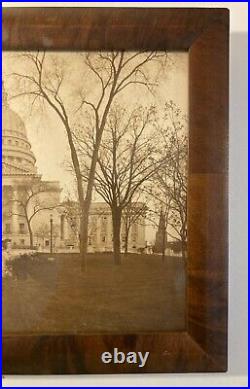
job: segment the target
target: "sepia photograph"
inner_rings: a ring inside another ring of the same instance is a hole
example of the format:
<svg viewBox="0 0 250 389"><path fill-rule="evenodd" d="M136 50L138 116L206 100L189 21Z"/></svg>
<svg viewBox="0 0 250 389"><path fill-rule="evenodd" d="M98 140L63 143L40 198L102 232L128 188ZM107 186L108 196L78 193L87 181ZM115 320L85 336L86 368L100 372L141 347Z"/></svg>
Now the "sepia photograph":
<svg viewBox="0 0 250 389"><path fill-rule="evenodd" d="M3 7L2 76L2 304L3 375L26 375L226 372L228 368L228 159L229 93L229 10L220 8L74 7Z"/></svg>
<svg viewBox="0 0 250 389"><path fill-rule="evenodd" d="M149 331L184 330L185 323L187 235L188 105L188 57L186 53L156 52L4 52L3 57L2 110L3 116L2 149L2 215L3 330L4 334L19 333L121 333Z"/></svg>

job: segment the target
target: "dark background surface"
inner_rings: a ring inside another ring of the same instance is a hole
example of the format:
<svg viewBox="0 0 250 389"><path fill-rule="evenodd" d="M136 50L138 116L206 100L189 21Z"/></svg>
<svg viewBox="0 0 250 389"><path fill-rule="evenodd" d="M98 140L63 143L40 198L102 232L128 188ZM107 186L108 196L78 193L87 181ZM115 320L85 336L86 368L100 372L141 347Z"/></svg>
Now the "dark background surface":
<svg viewBox="0 0 250 389"><path fill-rule="evenodd" d="M227 365L227 235L228 205L227 201L228 139L228 11L221 9L71 9L58 10L52 9L10 9L4 8L3 13L3 49L80 49L93 50L100 49L107 50L112 49L189 50L190 64L190 146L188 210L189 214L188 229L189 238L188 251L187 327L185 332L159 332L154 334L101 335L38 336L25 334L21 336L3 336L3 372L20 374L55 373L179 372L206 371L226 371ZM116 347L126 350L151 351L151 359L142 370L134 366L104 365L100 363L100 353Z"/></svg>

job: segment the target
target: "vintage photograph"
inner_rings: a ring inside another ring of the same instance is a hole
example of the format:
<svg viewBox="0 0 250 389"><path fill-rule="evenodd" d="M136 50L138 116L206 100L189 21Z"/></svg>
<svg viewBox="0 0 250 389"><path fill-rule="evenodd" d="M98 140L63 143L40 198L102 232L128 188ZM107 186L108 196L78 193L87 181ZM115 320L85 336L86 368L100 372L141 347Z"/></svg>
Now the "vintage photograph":
<svg viewBox="0 0 250 389"><path fill-rule="evenodd" d="M185 330L187 247L188 126L188 54L184 52L123 52L119 51L107 52L7 52L3 53L2 111L2 228L3 334L75 334L152 332Z"/></svg>

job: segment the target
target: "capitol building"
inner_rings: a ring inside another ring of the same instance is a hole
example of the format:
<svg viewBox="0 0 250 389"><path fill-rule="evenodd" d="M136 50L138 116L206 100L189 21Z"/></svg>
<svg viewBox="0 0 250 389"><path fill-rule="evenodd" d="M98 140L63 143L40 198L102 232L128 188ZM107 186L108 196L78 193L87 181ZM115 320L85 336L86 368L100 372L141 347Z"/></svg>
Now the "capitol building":
<svg viewBox="0 0 250 389"><path fill-rule="evenodd" d="M35 248L40 251L57 251L78 250L79 235L78 237L77 203L71 202L71 207L73 211L69 213L68 203L61 200L61 189L59 181L44 181L37 168L35 156L28 138L24 122L17 113L12 110L8 101L8 97L3 84L2 89L2 244L8 244L12 249ZM111 213L107 204L100 202L93 202L91 207L88 249L89 252L102 251L112 251L113 238ZM145 246L145 227L144 218L140 217L131 227L128 244L129 251L136 251ZM123 231L120 239L124 241Z"/></svg>

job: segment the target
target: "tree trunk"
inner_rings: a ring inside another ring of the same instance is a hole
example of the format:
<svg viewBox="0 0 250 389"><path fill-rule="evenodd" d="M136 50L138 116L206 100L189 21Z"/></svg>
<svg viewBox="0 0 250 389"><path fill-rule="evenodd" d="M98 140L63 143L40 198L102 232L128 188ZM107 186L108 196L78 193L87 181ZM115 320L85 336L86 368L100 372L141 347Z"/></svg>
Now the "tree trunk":
<svg viewBox="0 0 250 389"><path fill-rule="evenodd" d="M88 235L88 221L86 215L82 214L80 220L80 232L79 236L80 242L80 251L81 267L81 271L84 272L87 270L87 258L86 260L87 255Z"/></svg>
<svg viewBox="0 0 250 389"><path fill-rule="evenodd" d="M86 263L86 259L88 248L88 237L89 215L91 205L92 195L94 184L95 174L98 157L99 148L100 148L101 139L104 128L104 123L103 126L99 131L95 147L93 152L89 174L87 186L85 199L83 199L83 191L81 194L81 199L79 198L80 206L82 210L80 225L80 247L81 267L82 271L85 271L87 267ZM82 185L82 178L79 172L78 183L79 181L78 190L79 195L80 186Z"/></svg>
<svg viewBox="0 0 250 389"><path fill-rule="evenodd" d="M82 178L80 165L78 157L75 146L73 140L72 133L68 121L64 122L68 138L71 153L71 157L74 168L77 184L78 199L81 211L80 220L80 235L79 237L80 241L79 250L80 248L80 253L81 269L82 271L86 270L86 256L87 252L88 234L88 218L89 208L85 209L84 193L83 188L83 182ZM85 228L87 231L84 236ZM90 200L91 202L91 197Z"/></svg>
<svg viewBox="0 0 250 389"><path fill-rule="evenodd" d="M127 231L126 229L125 241L124 250L126 257L128 253L128 246L129 234L129 230Z"/></svg>
<svg viewBox="0 0 250 389"><path fill-rule="evenodd" d="M89 215L91 204L92 194L93 190L95 173L98 154L98 150L96 148L93 153L89 175L85 200L80 201L80 206L82 212L80 222L80 247L81 267L81 271L85 271L87 267L86 260L88 249L88 233L89 219Z"/></svg>
<svg viewBox="0 0 250 389"><path fill-rule="evenodd" d="M107 104L104 110L100 125L99 127L96 127L96 140L91 161L86 193L85 199L81 201L80 197L84 198L83 197L83 193L81 191L82 178L80 170L78 158L74 147L73 154L75 154L75 158L72 157L73 163L77 158L77 165L75 169L77 179L78 183L78 195L80 189L80 194L79 199L81 208L83 212L81 219L80 237L80 246L81 266L82 270L86 269L86 259L88 243L88 234L89 214L91 203L92 195L94 184L95 174L98 157L99 150L102 138L102 136L106 123L106 122L112 102L115 96L114 92L121 69L115 75L113 84L110 93ZM70 134L71 140L72 138L71 132ZM120 247L119 250L120 253Z"/></svg>
<svg viewBox="0 0 250 389"><path fill-rule="evenodd" d="M166 229L165 226L163 230L162 245L162 262L166 261L165 260L165 256L166 242Z"/></svg>
<svg viewBox="0 0 250 389"><path fill-rule="evenodd" d="M30 249L33 249L34 242L33 239L33 233L30 223L27 221L28 230L29 234L30 245Z"/></svg>
<svg viewBox="0 0 250 389"><path fill-rule="evenodd" d="M91 203L92 195L94 184L95 174L98 157L99 150L101 142L102 136L106 123L110 108L113 100L115 96L115 90L121 69L121 66L115 75L114 79L106 106L104 110L100 125L96 127L96 139L95 146L93 152L89 174L85 198L84 199L83 186L83 182L82 178L80 165L76 149L73 140L71 129L67 120L64 124L67 132L68 140L71 152L71 156L76 176L77 182L78 195L80 206L82 213L80 220L80 249L81 267L82 271L86 270L86 260L88 244L88 234L89 214Z"/></svg>
<svg viewBox="0 0 250 389"><path fill-rule="evenodd" d="M122 214L120 209L116 207L117 208L112 209L112 213L113 233L113 248L114 258L114 262L116 265L120 265L121 263L121 259L120 240L121 224L121 220Z"/></svg>

